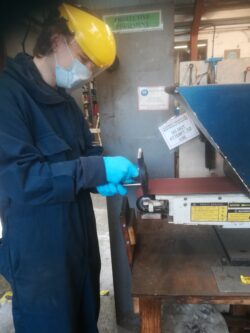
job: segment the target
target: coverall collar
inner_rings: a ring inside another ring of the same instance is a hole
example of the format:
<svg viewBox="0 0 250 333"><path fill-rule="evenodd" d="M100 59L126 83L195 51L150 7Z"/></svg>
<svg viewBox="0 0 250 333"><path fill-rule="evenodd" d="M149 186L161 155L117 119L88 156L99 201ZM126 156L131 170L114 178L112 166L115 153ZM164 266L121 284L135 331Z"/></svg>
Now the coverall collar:
<svg viewBox="0 0 250 333"><path fill-rule="evenodd" d="M66 93L65 89L59 88L53 88L46 83L43 79L38 70L33 62L33 58L29 55L24 53L19 53L14 59L8 58L6 66L4 72L12 77L20 83L37 102L44 104L56 104L64 102L69 98Z"/></svg>

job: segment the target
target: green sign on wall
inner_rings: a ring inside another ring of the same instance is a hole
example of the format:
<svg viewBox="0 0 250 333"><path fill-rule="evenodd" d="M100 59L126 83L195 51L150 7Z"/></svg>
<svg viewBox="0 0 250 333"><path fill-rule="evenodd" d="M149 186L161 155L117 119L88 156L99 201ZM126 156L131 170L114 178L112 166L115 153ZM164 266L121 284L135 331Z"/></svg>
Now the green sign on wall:
<svg viewBox="0 0 250 333"><path fill-rule="evenodd" d="M104 18L105 22L109 25L113 32L134 32L139 31L158 30L162 30L163 26L161 16L161 10L155 11L139 12L123 14L109 15L105 15Z"/></svg>

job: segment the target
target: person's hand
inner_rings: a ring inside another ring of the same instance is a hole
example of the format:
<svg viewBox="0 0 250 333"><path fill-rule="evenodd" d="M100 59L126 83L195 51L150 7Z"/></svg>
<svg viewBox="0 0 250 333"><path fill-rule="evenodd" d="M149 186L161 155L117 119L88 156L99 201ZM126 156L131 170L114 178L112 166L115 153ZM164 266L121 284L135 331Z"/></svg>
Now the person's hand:
<svg viewBox="0 0 250 333"><path fill-rule="evenodd" d="M109 184L101 185L96 187L98 193L102 195L103 196L112 196L118 194L123 196L127 194L127 189L125 188L120 184L116 184L108 183Z"/></svg>
<svg viewBox="0 0 250 333"><path fill-rule="evenodd" d="M106 172L106 176L108 183L118 184L121 183L130 181L133 178L138 176L139 175L138 168L126 158L124 157L116 156L114 157L104 157L104 163Z"/></svg>

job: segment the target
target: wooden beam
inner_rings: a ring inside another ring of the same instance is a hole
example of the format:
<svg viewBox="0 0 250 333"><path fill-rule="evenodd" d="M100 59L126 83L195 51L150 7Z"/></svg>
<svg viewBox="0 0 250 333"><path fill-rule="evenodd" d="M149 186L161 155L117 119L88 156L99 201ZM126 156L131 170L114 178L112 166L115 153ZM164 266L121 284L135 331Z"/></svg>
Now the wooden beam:
<svg viewBox="0 0 250 333"><path fill-rule="evenodd" d="M195 0L194 9L194 14L191 31L190 46L190 60L194 61L197 60L198 60L198 49L197 45L198 39L198 34L201 21L201 18L204 11L204 0Z"/></svg>
<svg viewBox="0 0 250 333"><path fill-rule="evenodd" d="M207 14L207 12L224 11L231 11L239 9L246 9L250 8L250 4L249 0L241 0L229 2L227 1L225 2L216 0L213 2L206 2L205 5L205 10ZM189 3L187 4L176 4L175 7L175 15L193 15L193 4Z"/></svg>
<svg viewBox="0 0 250 333"><path fill-rule="evenodd" d="M140 333L161 333L161 300L160 300L156 298L139 298L139 302L140 322Z"/></svg>
<svg viewBox="0 0 250 333"><path fill-rule="evenodd" d="M245 17L230 18L216 19L212 19L202 20L200 23L200 27L203 28L213 26L228 26L242 24L249 24L250 18L250 16L243 16ZM188 22L176 22L174 26L176 30L177 29L191 29L192 22L190 21L186 21Z"/></svg>

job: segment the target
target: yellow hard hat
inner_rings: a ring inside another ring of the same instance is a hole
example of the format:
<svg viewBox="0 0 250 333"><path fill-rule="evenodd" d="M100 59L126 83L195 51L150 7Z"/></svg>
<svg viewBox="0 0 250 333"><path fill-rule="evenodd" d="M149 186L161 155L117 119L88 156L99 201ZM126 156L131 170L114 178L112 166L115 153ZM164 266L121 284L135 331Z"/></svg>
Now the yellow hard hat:
<svg viewBox="0 0 250 333"><path fill-rule="evenodd" d="M105 22L90 14L80 9L68 4L64 3L59 7L59 11L62 17L66 19L69 30L73 33L76 41L83 51L94 64L100 68L108 67L112 65L115 59L116 53L116 45L113 33L109 27Z"/></svg>

